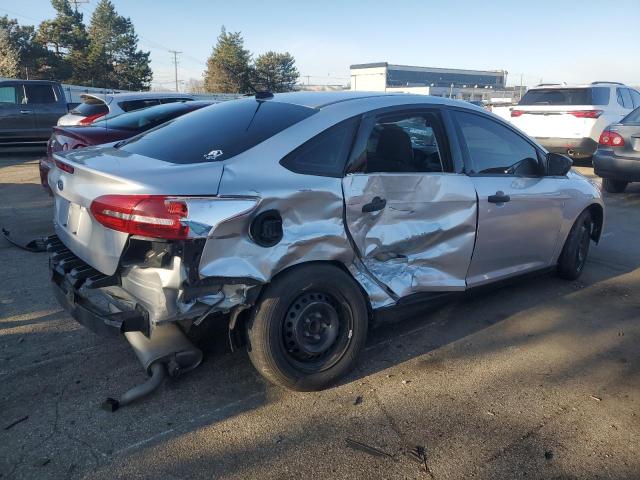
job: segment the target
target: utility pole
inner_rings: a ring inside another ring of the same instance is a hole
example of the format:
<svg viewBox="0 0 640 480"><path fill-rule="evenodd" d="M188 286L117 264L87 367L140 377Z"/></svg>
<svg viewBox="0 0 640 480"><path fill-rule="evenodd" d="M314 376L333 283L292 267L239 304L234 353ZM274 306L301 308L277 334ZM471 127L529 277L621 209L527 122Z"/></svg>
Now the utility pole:
<svg viewBox="0 0 640 480"><path fill-rule="evenodd" d="M178 80L177 63L178 65L177 55L183 53L180 51L169 50L169 52L173 54L174 58L175 81L175 89L177 93L179 91L178 86Z"/></svg>

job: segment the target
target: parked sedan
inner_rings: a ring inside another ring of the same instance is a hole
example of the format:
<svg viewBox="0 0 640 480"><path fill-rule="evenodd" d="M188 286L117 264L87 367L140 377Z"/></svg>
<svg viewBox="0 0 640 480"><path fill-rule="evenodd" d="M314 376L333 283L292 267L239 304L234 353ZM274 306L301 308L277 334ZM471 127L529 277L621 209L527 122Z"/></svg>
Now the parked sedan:
<svg viewBox="0 0 640 480"><path fill-rule="evenodd" d="M597 175L603 178L603 188L610 193L622 193L630 182L640 182L640 107L633 111L619 122L611 125L604 131L600 137L598 149L594 156L594 170Z"/></svg>
<svg viewBox="0 0 640 480"><path fill-rule="evenodd" d="M48 240L54 289L61 304L81 323L97 332L124 334L151 377L151 383L125 395L124 404L151 390L165 375L197 367L203 355L184 335L212 323L225 322L235 346L245 344L255 368L268 380L296 391L327 388L351 371L363 349L371 321L406 306L538 271L555 270L563 278L576 279L584 268L591 241L599 241L603 223L603 204L599 188L571 169L571 159L551 153L495 115L467 103L427 96L346 92L302 93L264 94L207 107L116 145L58 154L49 178L55 201L55 236Z"/></svg>
<svg viewBox="0 0 640 480"><path fill-rule="evenodd" d="M47 145L47 157L41 159L39 163L41 183L46 190L50 192L47 176L53 162L53 154L57 152L76 149L126 139L155 127L174 118L210 105L213 102L201 101L189 101L164 104L120 115L111 119L106 119L94 122L90 125L84 126L55 127Z"/></svg>

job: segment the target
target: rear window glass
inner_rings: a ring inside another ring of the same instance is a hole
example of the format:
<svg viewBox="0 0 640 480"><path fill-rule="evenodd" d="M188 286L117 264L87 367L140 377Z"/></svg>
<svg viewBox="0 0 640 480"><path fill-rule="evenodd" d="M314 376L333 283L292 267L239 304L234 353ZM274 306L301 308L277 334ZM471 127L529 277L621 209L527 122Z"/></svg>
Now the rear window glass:
<svg viewBox="0 0 640 480"><path fill-rule="evenodd" d="M519 103L519 105L607 105L609 102L609 89L605 87L596 87L592 88L566 88L532 89L527 92Z"/></svg>
<svg viewBox="0 0 640 480"><path fill-rule="evenodd" d="M101 120L93 122L92 127L100 126L133 131L152 128L183 114L192 109L182 103L174 103L170 104L162 105L122 114L106 120Z"/></svg>
<svg viewBox="0 0 640 480"><path fill-rule="evenodd" d="M640 124L640 108L637 108L634 110L629 114L625 117L623 119L620 123L627 124Z"/></svg>
<svg viewBox="0 0 640 480"><path fill-rule="evenodd" d="M207 107L182 117L170 121L154 129L133 138L120 147L122 150L173 163L182 164L226 160L247 150L296 123L317 112L313 108L271 101L257 101L252 98L229 101Z"/></svg>
<svg viewBox="0 0 640 480"><path fill-rule="evenodd" d="M124 101L117 104L122 108L122 110L126 112L138 110L152 106L158 105L161 101L158 99L144 99L142 100L136 100Z"/></svg>
<svg viewBox="0 0 640 480"><path fill-rule="evenodd" d="M87 99L82 103L73 108L70 113L85 116L89 116L101 114L105 114L109 112L108 106L100 100L91 98L92 99Z"/></svg>
<svg viewBox="0 0 640 480"><path fill-rule="evenodd" d="M162 104L166 104L170 103L179 102L190 101L194 99L190 98L172 97L171 97L169 98L163 98L159 99Z"/></svg>

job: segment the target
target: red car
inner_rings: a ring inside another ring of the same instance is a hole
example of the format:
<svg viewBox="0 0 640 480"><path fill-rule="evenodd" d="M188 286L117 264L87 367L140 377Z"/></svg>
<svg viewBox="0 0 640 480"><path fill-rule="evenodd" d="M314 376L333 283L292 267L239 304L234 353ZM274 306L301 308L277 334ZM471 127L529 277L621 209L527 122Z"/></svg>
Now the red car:
<svg viewBox="0 0 640 480"><path fill-rule="evenodd" d="M48 182L48 174L53 160L52 156L55 152L70 150L128 139L138 134L185 114L213 104L216 102L202 101L184 101L159 105L127 113L105 120L98 120L87 126L59 126L53 127L53 132L47 144L47 156L41 159L39 163L41 185L51 194Z"/></svg>

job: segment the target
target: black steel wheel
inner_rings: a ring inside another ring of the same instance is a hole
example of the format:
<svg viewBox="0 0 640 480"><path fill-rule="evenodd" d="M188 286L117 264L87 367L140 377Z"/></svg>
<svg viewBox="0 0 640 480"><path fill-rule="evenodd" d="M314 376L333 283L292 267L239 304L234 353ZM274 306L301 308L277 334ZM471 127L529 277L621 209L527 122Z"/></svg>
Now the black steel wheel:
<svg viewBox="0 0 640 480"><path fill-rule="evenodd" d="M268 286L255 307L247 329L250 359L259 372L270 381L294 390L318 390L332 385L352 369L364 345L368 323L368 312L364 297L359 286L346 272L335 266L326 264L310 264L295 268L279 277Z"/></svg>

